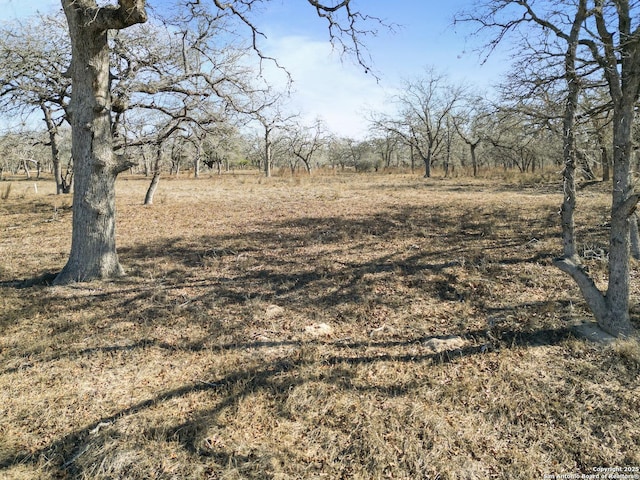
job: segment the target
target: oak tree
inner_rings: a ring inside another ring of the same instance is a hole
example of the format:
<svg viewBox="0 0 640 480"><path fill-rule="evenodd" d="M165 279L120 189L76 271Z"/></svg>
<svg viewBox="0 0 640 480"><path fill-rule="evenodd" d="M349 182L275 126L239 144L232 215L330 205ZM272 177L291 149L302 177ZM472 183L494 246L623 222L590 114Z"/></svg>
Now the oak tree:
<svg viewBox="0 0 640 480"><path fill-rule="evenodd" d="M60 134L62 126L67 117L71 80L66 74L70 59L67 34L64 23L57 16L37 16L24 23L3 26L0 30L0 61L2 65L0 72L0 111L11 115L28 117L38 112L41 113L46 126L57 193L69 193L70 183L63 173L61 155Z"/></svg>
<svg viewBox="0 0 640 480"><path fill-rule="evenodd" d="M70 112L72 131L72 151L75 173L73 220L71 252L65 266L55 279L55 284L113 278L123 275L124 271L120 263L116 248L115 221L115 181L118 174L130 168L133 164L123 156L115 155L113 146L111 80L110 73L108 31L119 30L147 21L146 0L118 0L116 4L99 4L94 0L61 0L67 21L72 50L72 57L69 71L72 81ZM365 32L359 26L370 18L353 8L349 0L343 0L337 3L324 4L319 0L306 0L319 16L327 22L331 39L342 45L363 65L367 60L360 40ZM259 47L260 32L252 19L252 8L258 0L248 0L224 2L213 0L213 7L222 15L233 17L248 30L255 51L262 56ZM183 8L200 8L204 2L184 2Z"/></svg>
<svg viewBox="0 0 640 480"><path fill-rule="evenodd" d="M563 127L564 195L561 213L563 245L563 255L554 261L555 265L574 279L600 327L610 334L623 337L631 335L633 330L629 312L630 290L630 249L632 233L637 233L635 211L640 197L635 191L631 173L633 144L632 131L640 87L640 4L627 0L572 0L535 2L530 0L493 0L465 18L498 30L494 45L513 31L527 30L524 56L563 58L563 78L565 82ZM578 102L585 79L598 74L607 87L611 104L613 132L612 139L613 165L608 258L608 283L605 291L601 291L585 269L576 248L575 218L576 196L576 170L575 121Z"/></svg>
<svg viewBox="0 0 640 480"><path fill-rule="evenodd" d="M463 88L452 84L446 75L438 72L433 68L428 68L423 76L415 79L405 81L400 93L393 99L397 106L397 114L377 119L377 129L383 128L400 137L423 160L425 169L424 178L431 177L431 170L437 156L444 148L446 143L447 122L463 95Z"/></svg>

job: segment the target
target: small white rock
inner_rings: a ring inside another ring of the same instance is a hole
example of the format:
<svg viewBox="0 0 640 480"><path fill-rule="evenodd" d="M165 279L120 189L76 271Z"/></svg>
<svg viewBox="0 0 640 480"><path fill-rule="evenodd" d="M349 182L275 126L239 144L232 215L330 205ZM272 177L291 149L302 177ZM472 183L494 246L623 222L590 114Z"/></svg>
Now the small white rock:
<svg viewBox="0 0 640 480"><path fill-rule="evenodd" d="M435 337L430 339L424 342L424 346L428 347L430 349L435 353L438 353L449 350L455 350L463 348L467 343L462 337L456 336L449 337L439 338Z"/></svg>
<svg viewBox="0 0 640 480"><path fill-rule="evenodd" d="M314 324L305 326L304 331L308 334L315 337L329 335L333 332L333 328L329 325L325 323Z"/></svg>

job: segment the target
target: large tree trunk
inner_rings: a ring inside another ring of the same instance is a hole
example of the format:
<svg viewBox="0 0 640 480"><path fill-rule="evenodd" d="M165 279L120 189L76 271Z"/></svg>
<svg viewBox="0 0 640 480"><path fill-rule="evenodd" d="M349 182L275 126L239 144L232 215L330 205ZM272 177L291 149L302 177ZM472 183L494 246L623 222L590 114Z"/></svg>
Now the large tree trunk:
<svg viewBox="0 0 640 480"><path fill-rule="evenodd" d="M117 255L115 237L115 181L118 174L130 168L132 164L114 155L111 128L111 108L109 58L107 29L120 29L146 20L145 1L136 0L120 0L118 7L112 6L98 7L94 0L61 0L67 18L72 47L72 63L70 70L72 81L72 93L70 105L72 132L72 153L74 169L73 220L71 252L67 263L53 283L58 284L118 277L124 274Z"/></svg>
<svg viewBox="0 0 640 480"><path fill-rule="evenodd" d="M580 91L580 86L574 65L575 61L575 44L570 49L570 60L567 60L567 79L568 89L563 122L563 158L564 162L563 179L563 202L561 208L561 223L563 235L563 258L576 260L576 254L575 221L574 216L576 204L576 186L575 177L576 167L575 122L575 117L578 105L578 99Z"/></svg>
<svg viewBox="0 0 640 480"><path fill-rule="evenodd" d="M630 248L631 218L635 211L639 197L633 190L631 175L632 129L640 77L637 67L639 49L637 38L621 46L622 68L618 72L618 63L613 42L613 36L608 33L602 14L602 2L596 2L595 18L598 31L605 45L605 74L613 102L613 180L609 255L608 288L604 295L582 267L575 251L575 240L572 228L575 199L575 185L567 187L567 162L565 158L565 201L563 208L564 257L555 262L558 267L572 276L578 285L600 328L615 336L624 337L630 336L633 331L629 313L630 273ZM570 58L571 46L567 54L567 79L569 87L569 97L566 122L572 102L573 85L577 79L575 75L575 44ZM622 8L618 11L621 27L629 27L628 11ZM581 13L586 12L585 0L580 0ZM565 138L565 148L572 147ZM565 216L565 210L571 213L571 218ZM575 173L575 156L572 167ZM573 195L573 205L569 204ZM573 136L573 124L570 131ZM598 51L594 55L597 59Z"/></svg>
<svg viewBox="0 0 640 480"><path fill-rule="evenodd" d="M571 276L577 284L588 306L598 321L608 315L608 309L604 297L584 268L576 249L575 222L576 194L576 183L575 179L577 163L577 155L575 141L575 118L580 90L580 81L575 68L576 53L579 30L586 15L586 3L582 0L580 4L581 8L578 12L574 21L572 32L568 40L568 46L565 58L565 71L567 86L567 96L565 106L563 122L563 159L564 163L563 178L563 201L561 209L561 219L563 246L563 256L555 260L554 264L563 271Z"/></svg>
<svg viewBox="0 0 640 480"><path fill-rule="evenodd" d="M625 101L619 114L614 114L614 130L613 189L611 215L611 223L609 261L609 280L606 298L610 313L606 318L598 319L600 326L608 332L623 336L629 335L632 329L629 316L630 270L630 217L634 213L639 196L633 192L633 186L631 178L631 158L632 136L631 132L634 115L635 98L631 98Z"/></svg>
<svg viewBox="0 0 640 480"><path fill-rule="evenodd" d="M605 331L617 337L627 337L634 333L629 314L630 273L630 234L631 218L638 202L639 196L633 192L631 180L631 164L630 160L631 142L631 126L634 116L633 103L624 106L614 113L614 148L613 175L614 185L612 198L609 258L609 279L606 294L602 294L578 262L573 262L568 259L556 263L562 270L570 274L578 284L599 325Z"/></svg>

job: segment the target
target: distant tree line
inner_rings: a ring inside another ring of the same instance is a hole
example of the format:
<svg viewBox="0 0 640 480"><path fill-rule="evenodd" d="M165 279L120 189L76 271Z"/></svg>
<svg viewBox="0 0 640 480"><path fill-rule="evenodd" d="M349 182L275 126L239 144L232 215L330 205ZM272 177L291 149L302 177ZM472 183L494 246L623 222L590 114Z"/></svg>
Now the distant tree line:
<svg viewBox="0 0 640 480"><path fill-rule="evenodd" d="M286 114L287 93L274 91L250 66L245 48L233 38L220 44L220 32L226 25L218 17L192 16L161 18L123 30L116 30L108 37L111 47L112 129L115 152L131 161L131 170L159 180L162 172L177 174L188 169L197 178L204 167L220 173L236 168L259 167L268 177L274 168L311 173L317 166L360 172L399 169L422 170L427 178L437 169L439 175L479 175L486 168L532 172L561 167L563 107L561 77L547 71L548 78L540 80L540 70L519 62L497 87L496 94L481 95L470 85L458 85L433 67L426 67L421 76L405 80L398 94L391 98L395 113L369 112L370 133L366 139L348 138L330 130L319 120L307 125L299 116ZM0 32L0 57L5 65L0 75L0 112L6 116L30 118L40 114L44 127L36 132L32 120L20 130L0 135L3 172L44 170L53 174L59 194L71 191L70 126L70 48L65 23L57 16L39 16L29 19L25 24L5 25ZM611 164L612 110L604 83L591 78L589 88L582 91L576 116L576 151L580 176L587 180L610 179ZM148 200L152 201L154 185L150 185ZM36 148L38 155L27 154ZM50 149L46 157L42 147Z"/></svg>

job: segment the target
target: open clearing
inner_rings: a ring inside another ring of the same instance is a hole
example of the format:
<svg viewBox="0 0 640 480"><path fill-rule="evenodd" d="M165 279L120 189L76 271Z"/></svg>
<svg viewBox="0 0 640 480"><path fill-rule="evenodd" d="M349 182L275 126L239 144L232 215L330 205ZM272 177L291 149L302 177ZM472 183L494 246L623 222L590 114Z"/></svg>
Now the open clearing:
<svg viewBox="0 0 640 480"><path fill-rule="evenodd" d="M489 180L425 179L407 175L346 175L264 179L250 174L163 180L152 207L141 206L147 180L124 178L118 182L118 250L128 276L120 280L51 288L28 280L62 268L69 250L71 217L70 198L51 195L49 183L15 182L0 206L0 477L22 479L385 479L541 479L546 474L594 473L594 467L640 467L640 347L633 341L598 346L573 337L571 322L589 317L574 282L550 264L560 250L558 209L562 199L559 183L510 185ZM606 277L607 186L593 185L580 192L578 235L590 272L600 281ZM638 268L632 267L634 322L638 325Z"/></svg>

